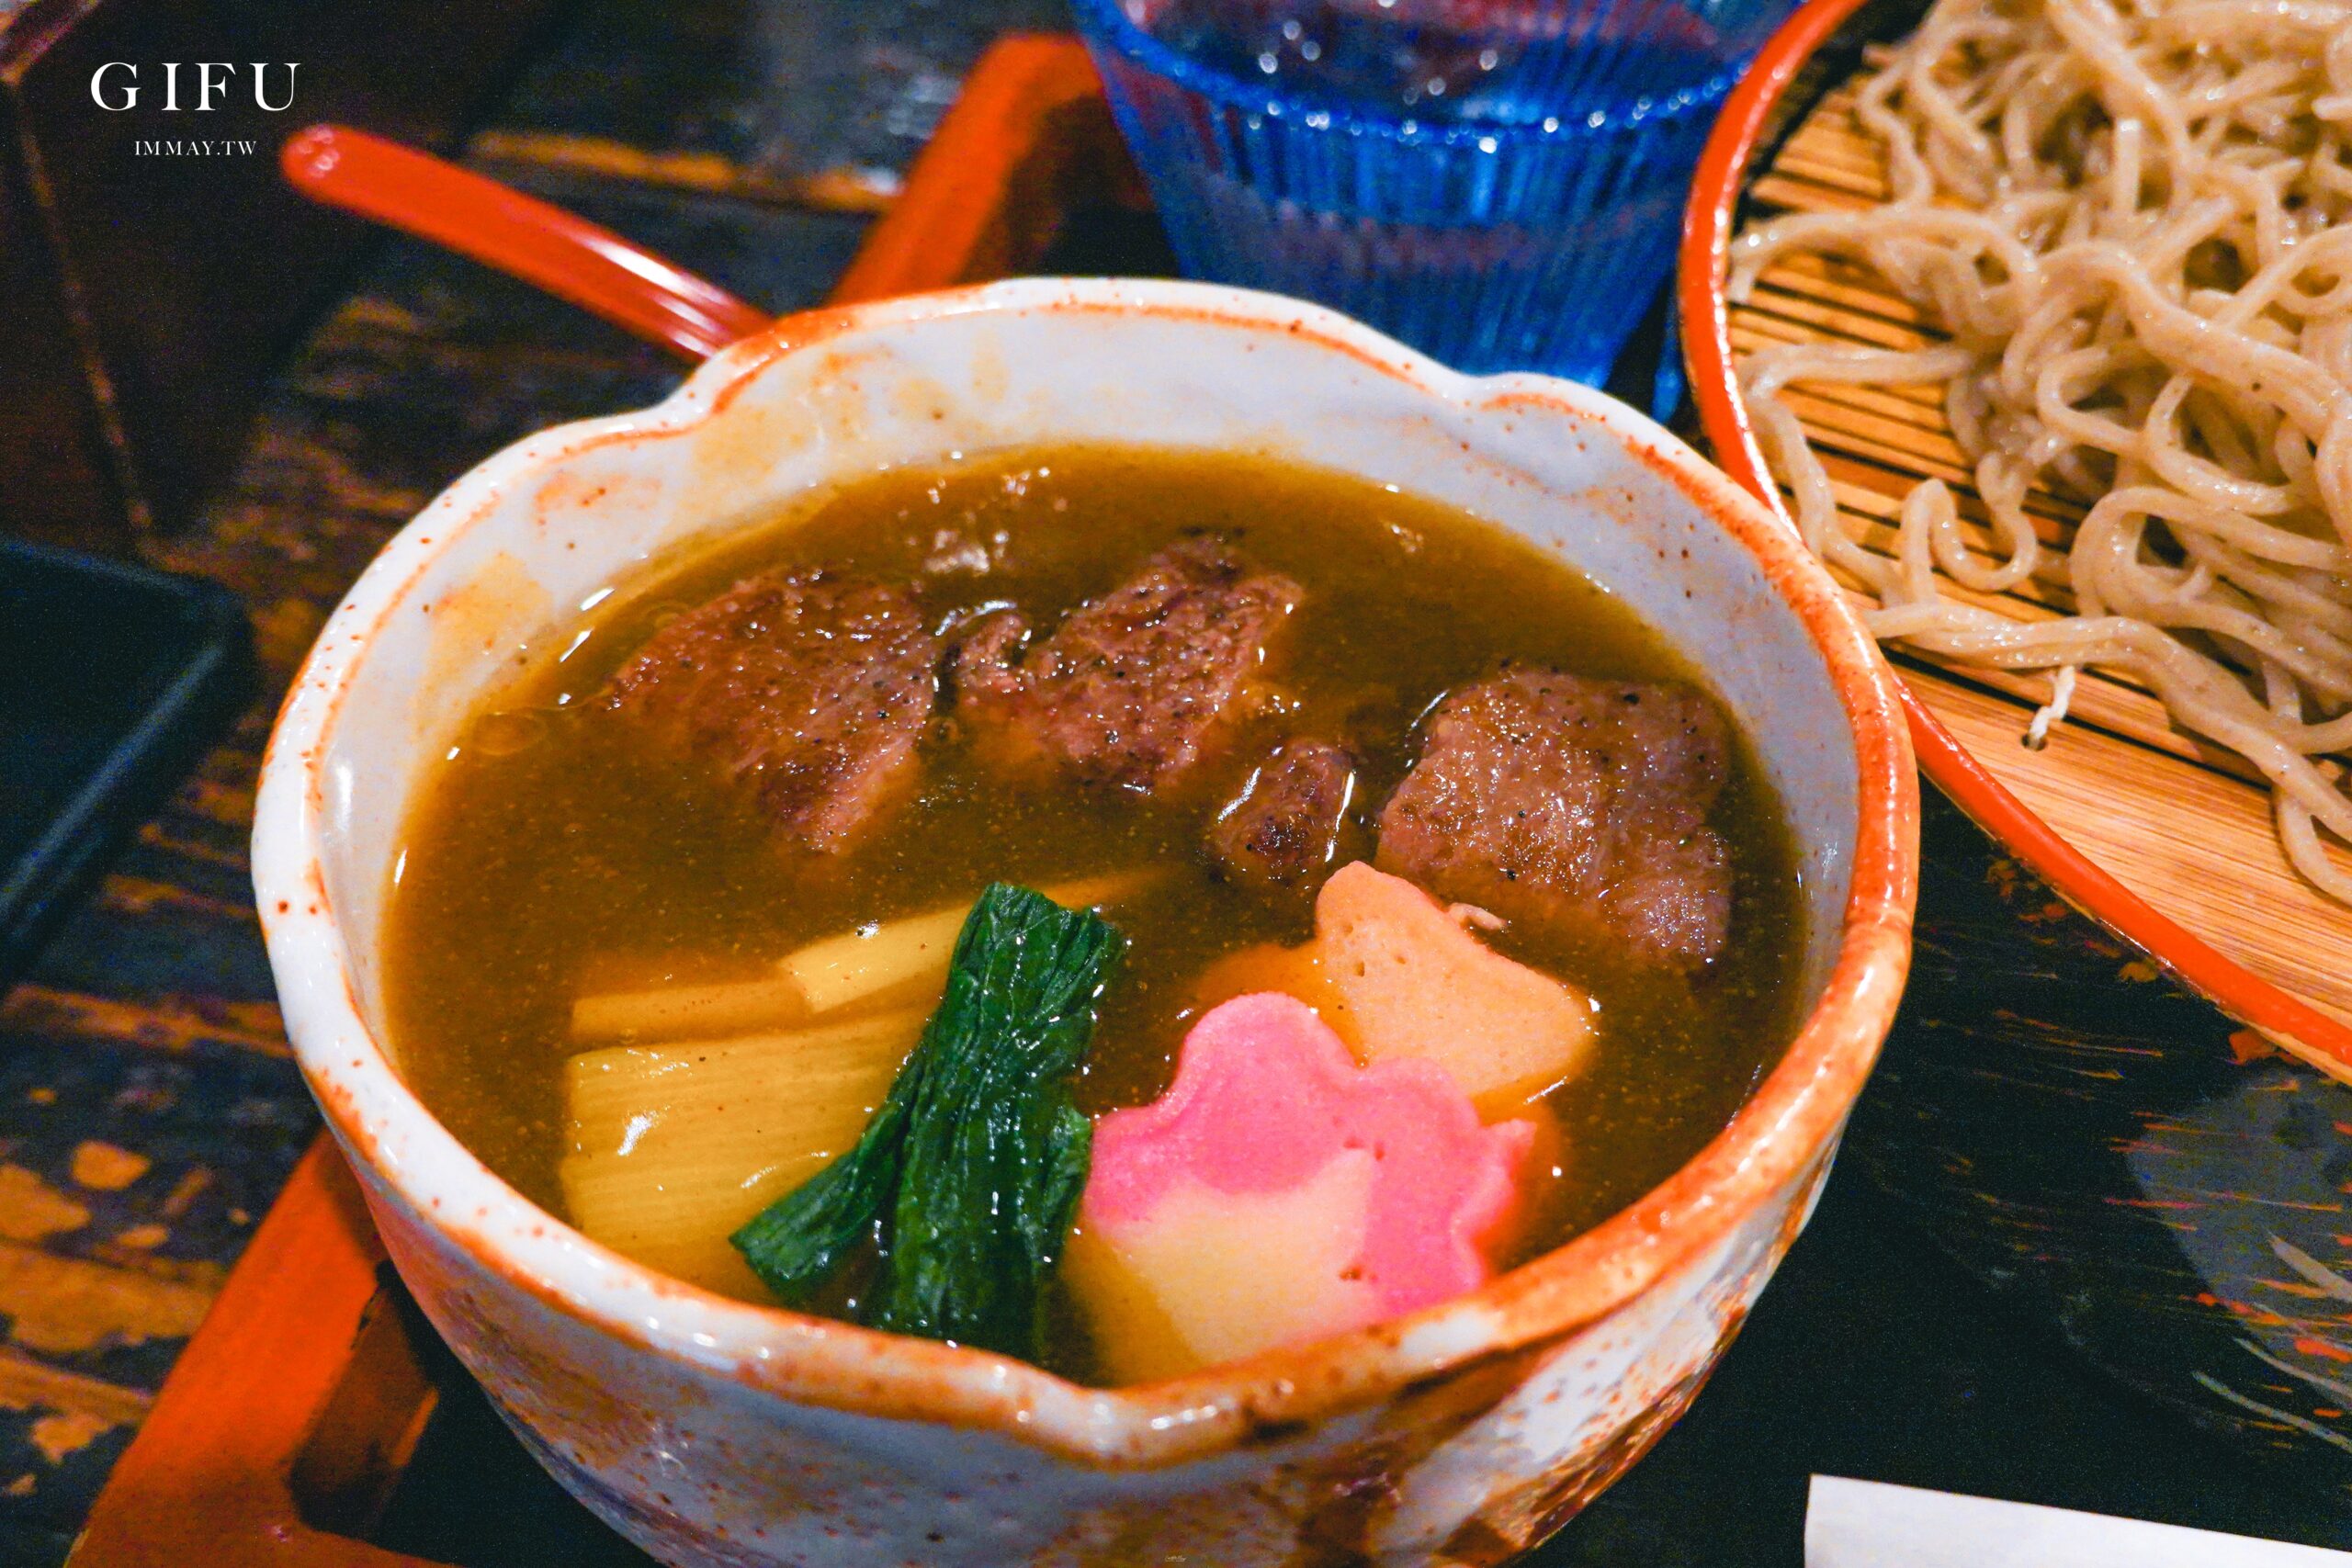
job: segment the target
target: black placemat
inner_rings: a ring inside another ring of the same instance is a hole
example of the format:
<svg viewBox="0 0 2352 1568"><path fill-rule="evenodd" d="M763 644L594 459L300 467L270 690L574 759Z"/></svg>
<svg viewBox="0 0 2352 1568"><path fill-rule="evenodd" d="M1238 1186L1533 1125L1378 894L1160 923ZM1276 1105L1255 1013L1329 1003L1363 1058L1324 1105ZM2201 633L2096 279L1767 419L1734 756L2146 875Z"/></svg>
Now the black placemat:
<svg viewBox="0 0 2352 1568"><path fill-rule="evenodd" d="M0 992L11 985L76 893L130 828L147 814L243 703L250 680L251 640L235 597L212 584L0 537Z"/></svg>

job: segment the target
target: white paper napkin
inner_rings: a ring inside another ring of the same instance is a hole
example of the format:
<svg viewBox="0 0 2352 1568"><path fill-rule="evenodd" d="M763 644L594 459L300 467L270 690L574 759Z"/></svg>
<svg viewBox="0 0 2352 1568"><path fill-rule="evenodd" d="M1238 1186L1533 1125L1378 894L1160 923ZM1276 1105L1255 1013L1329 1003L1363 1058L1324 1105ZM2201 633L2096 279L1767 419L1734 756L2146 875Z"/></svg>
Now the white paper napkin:
<svg viewBox="0 0 2352 1568"><path fill-rule="evenodd" d="M1804 1568L2352 1568L2352 1554L2103 1516L1816 1475L1811 1481L1805 1534Z"/></svg>

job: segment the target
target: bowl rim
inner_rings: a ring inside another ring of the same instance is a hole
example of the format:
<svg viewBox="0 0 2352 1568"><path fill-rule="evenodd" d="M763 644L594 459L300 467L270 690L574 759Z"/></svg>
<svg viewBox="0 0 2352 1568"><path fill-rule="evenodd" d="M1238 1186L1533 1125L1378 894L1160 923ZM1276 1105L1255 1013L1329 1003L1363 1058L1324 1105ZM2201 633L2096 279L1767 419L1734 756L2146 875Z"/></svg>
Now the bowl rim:
<svg viewBox="0 0 2352 1568"><path fill-rule="evenodd" d="M1340 1415L1430 1378L1559 1337L1611 1314L1715 1241L1778 1190L1821 1170L1891 1023L1906 973L1917 876L1918 807L1915 767L1891 673L1835 583L1769 513L1664 429L1593 389L1539 375L1462 376L1334 311L1277 296L1188 282L1045 278L1003 282L795 315L712 359L653 409L557 427L508 447L461 477L391 539L330 618L291 685L264 758L253 845L257 904L297 1061L345 1151L445 1241L557 1313L625 1344L792 1403L993 1433L1091 1468L1157 1468L1233 1449L1268 1430ZM1154 1383L1090 1389L1012 1359L728 1299L629 1262L534 1205L467 1151L401 1082L362 1018L322 866L328 834L325 760L344 696L379 626L440 553L486 517L503 491L594 447L677 434L713 418L766 367L844 334L977 312L1013 317L1105 313L1303 340L1393 379L1433 402L1476 412L1536 407L1590 426L1678 487L1752 555L1812 639L1853 731L1858 814L1841 941L1819 999L1774 1067L1726 1126L1675 1173L1617 1215L1465 1296L1345 1334ZM379 1140L397 1132L402 1156L386 1160ZM1803 1221L1801 1201L1781 1235L1783 1246Z"/></svg>
<svg viewBox="0 0 2352 1568"><path fill-rule="evenodd" d="M1741 73L1740 62L1724 61L1698 84L1653 98L1642 96L1623 111L1596 109L1530 122L1394 117L1289 95L1216 68L1166 43L1145 28L1128 11L1124 0L1070 0L1080 36L1093 51L1113 52L1128 63L1229 110L1280 120L1298 119L1309 128L1391 143L1401 148L1450 147L1491 153L1507 145L1534 149L1567 146L1679 126L1703 116L1723 101Z"/></svg>
<svg viewBox="0 0 2352 1568"><path fill-rule="evenodd" d="M2186 929L2065 839L1990 773L1898 675L1896 681L1921 768L1943 794L2071 906L2148 955L2158 966L2233 1017L2344 1076L2352 1071L2352 1027L2249 969ZM1763 46L1749 72L1728 97L1702 152L1686 207L1676 287L1690 385L1702 430L1723 469L1792 533L1796 528L1770 473L1738 391L1726 293L1729 251L1752 160L1763 147L1766 126L1815 58L1871 0L1807 0Z"/></svg>

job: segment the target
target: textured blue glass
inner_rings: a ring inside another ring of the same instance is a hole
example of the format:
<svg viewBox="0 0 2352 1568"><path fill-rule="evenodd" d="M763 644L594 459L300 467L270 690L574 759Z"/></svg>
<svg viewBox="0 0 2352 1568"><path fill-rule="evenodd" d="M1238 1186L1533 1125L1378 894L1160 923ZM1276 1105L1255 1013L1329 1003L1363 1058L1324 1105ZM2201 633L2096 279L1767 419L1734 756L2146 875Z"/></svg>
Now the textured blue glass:
<svg viewBox="0 0 2352 1568"><path fill-rule="evenodd" d="M1305 34L1314 69L1301 69L1297 28L1278 32L1284 6L1261 0L1187 0L1177 27L1164 0L1073 0L1123 132L1152 190L1180 265L1193 276L1292 294L1334 306L1466 372L1529 367L1599 383L1669 273L1690 173L1724 96L1793 0L1403 0L1395 16ZM1513 32L1469 31L1463 15L1481 6L1485 17L1510 17Z"/></svg>

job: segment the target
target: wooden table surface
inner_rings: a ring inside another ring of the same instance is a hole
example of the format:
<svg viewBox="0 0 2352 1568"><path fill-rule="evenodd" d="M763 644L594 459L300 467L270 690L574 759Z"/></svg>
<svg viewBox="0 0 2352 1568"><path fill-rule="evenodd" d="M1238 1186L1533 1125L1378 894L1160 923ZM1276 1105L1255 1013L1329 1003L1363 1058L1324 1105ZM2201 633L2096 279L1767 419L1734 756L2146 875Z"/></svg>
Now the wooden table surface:
<svg viewBox="0 0 2352 1568"><path fill-rule="evenodd" d="M275 384L235 478L157 563L224 581L249 604L266 676L261 698L130 846L0 1014L0 1568L58 1563L107 1472L318 1122L287 1052L252 906L245 849L254 775L278 693L331 606L382 542L455 475L533 429L655 401L684 374L678 363L533 291L425 248L389 239ZM2047 906L1948 810L1929 812L1923 940L1910 1004L1823 1213L1694 1417L1543 1557L1557 1564L1792 1563L1806 1470L1829 1469L2345 1544L2352 1529L2340 1475L2300 1493L2280 1477L2120 1394L1917 1240L1885 1235L1906 1209L1984 1279L2047 1279L2079 1306L2052 1258L2124 1258L2140 1213L2109 1205L2110 1176L2033 1168L2030 1210L1984 1197L1971 1168L2026 1107L2052 1122L2013 1148L2067 1150L2105 1069L2085 1056L2150 1038L2188 1043L2181 1072L2227 1055L2228 1024ZM778 312L823 296L984 43L1003 29L1062 26L1061 0L581 0L470 143L479 166L586 213ZM405 1545L470 1563L629 1560L548 1493L481 1408L461 1404L420 1461ZM2161 1307L2197 1289L2160 1237L2133 1287ZM2259 1413L2253 1434L2293 1438L2293 1387L2223 1391ZM2322 1111L2317 1076L2260 1064L2266 1103ZM457 1474L495 1493L495 1509L436 1513L433 1483ZM2177 1312L2209 1339L2230 1378L2252 1365L2230 1335ZM2137 1149L2138 1107L2119 1102L2105 1147ZM2101 1348L2098 1314L2079 1312L2064 1329L2078 1348ZM2106 1346L2112 1364L2144 1339L2123 1315ZM2001 1101L1968 1100L1944 1085L2006 1085ZM2071 1229L2094 1237L2075 1255L2051 1238ZM1941 1174L1892 1204L1912 1171Z"/></svg>
<svg viewBox="0 0 2352 1568"><path fill-rule="evenodd" d="M275 385L236 474L191 530L154 551L157 564L224 581L247 600L265 671L263 694L162 812L145 826L25 981L0 1001L0 1568L59 1562L104 1478L318 1122L285 1044L250 897L246 844L255 773L279 693L327 612L385 539L449 480L500 446L548 423L651 403L683 377L681 363L535 292L423 247L389 239ZM820 299L983 45L1003 29L1062 25L1057 0L584 0L530 62L471 143L476 164L634 236L779 313Z"/></svg>

